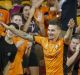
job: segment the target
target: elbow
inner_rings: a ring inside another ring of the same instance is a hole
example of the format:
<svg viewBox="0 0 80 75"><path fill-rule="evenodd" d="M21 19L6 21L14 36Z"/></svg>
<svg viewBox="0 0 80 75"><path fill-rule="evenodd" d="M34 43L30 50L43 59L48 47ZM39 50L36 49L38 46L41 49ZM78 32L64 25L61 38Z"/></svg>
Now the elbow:
<svg viewBox="0 0 80 75"><path fill-rule="evenodd" d="M73 64L73 61L72 63L70 59L67 59L66 65L69 67Z"/></svg>
<svg viewBox="0 0 80 75"><path fill-rule="evenodd" d="M68 62L65 64L69 67L70 67L70 63Z"/></svg>

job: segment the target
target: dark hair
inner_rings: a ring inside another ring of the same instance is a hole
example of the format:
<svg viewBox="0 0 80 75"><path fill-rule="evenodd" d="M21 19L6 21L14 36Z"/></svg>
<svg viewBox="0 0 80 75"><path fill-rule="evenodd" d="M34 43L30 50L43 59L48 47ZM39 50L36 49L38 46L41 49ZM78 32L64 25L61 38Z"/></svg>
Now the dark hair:
<svg viewBox="0 0 80 75"><path fill-rule="evenodd" d="M77 33L73 35L72 38L73 40L73 38L76 39L80 39L80 34Z"/></svg>
<svg viewBox="0 0 80 75"><path fill-rule="evenodd" d="M17 29L19 29L19 26L15 23L9 23L8 25L10 26L11 25L15 27Z"/></svg>
<svg viewBox="0 0 80 75"><path fill-rule="evenodd" d="M17 15L22 17L22 14L20 13L15 13L17 14L12 14L11 17L11 19L15 16Z"/></svg>
<svg viewBox="0 0 80 75"><path fill-rule="evenodd" d="M54 19L56 20L50 20L48 23L48 25L55 25L59 27L61 30L61 21L57 19L58 20Z"/></svg>
<svg viewBox="0 0 80 75"><path fill-rule="evenodd" d="M21 7L20 12L21 13L22 13L25 6L26 7L27 6L31 8L31 5L29 4L25 4Z"/></svg>

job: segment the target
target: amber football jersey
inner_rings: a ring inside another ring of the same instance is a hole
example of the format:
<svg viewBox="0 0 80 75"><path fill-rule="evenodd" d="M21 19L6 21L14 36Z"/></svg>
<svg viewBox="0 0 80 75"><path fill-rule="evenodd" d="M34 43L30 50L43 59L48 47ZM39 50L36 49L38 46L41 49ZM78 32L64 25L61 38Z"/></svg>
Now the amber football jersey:
<svg viewBox="0 0 80 75"><path fill-rule="evenodd" d="M63 72L63 55L64 43L63 39L61 39L55 42L49 42L48 38L41 37L39 36L35 36L35 41L40 44L42 45L44 54L44 57L46 69L46 75L64 75Z"/></svg>
<svg viewBox="0 0 80 75"><path fill-rule="evenodd" d="M23 69L22 65L23 57L25 51L28 44L28 41L23 39L19 37L14 37L13 40L15 44L19 41L22 40L25 42L19 47L18 48L17 53L15 57L14 61L10 66L10 68L8 72L8 75L22 75L23 73Z"/></svg>

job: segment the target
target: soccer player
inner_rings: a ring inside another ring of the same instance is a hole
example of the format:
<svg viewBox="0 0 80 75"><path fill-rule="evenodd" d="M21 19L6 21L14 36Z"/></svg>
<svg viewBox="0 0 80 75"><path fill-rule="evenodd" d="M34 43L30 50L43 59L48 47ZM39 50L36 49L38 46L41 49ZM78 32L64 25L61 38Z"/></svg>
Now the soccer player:
<svg viewBox="0 0 80 75"><path fill-rule="evenodd" d="M22 31L20 31L16 29L12 26L10 26L10 27L5 24L1 22L0 23L1 24L6 28L10 30L17 35L25 39L27 39L31 41L33 41L33 40L38 43L41 44L41 45L43 48L44 57L46 70L46 75L64 75L63 70L63 57L64 43L68 44L71 38L73 30L75 24L73 19L70 19L69 23L68 24L69 27L66 34L65 34L64 38L60 37L61 33L60 22L58 21L51 21L49 24L47 34L48 32L48 37L36 36L31 35L26 33Z"/></svg>

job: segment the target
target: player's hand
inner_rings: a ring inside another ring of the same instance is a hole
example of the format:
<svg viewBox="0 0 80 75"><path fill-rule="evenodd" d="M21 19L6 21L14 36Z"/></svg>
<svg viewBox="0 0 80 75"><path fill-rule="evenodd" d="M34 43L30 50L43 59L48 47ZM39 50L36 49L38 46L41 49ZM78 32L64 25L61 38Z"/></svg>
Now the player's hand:
<svg viewBox="0 0 80 75"><path fill-rule="evenodd" d="M74 28L75 24L74 20L72 19L74 18L71 18L68 23L68 27L70 28Z"/></svg>

